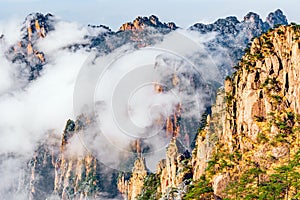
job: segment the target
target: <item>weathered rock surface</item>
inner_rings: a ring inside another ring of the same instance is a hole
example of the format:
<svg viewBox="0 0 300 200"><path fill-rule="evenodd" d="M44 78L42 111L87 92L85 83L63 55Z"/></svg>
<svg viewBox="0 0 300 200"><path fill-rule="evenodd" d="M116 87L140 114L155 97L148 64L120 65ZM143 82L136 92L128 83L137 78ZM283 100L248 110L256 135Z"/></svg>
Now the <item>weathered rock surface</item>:
<svg viewBox="0 0 300 200"><path fill-rule="evenodd" d="M133 200L137 199L138 195L141 194L144 183L144 179L146 178L147 174L145 159L140 157L141 158L137 158L134 164L134 167L133 167L131 176L129 180L125 180L124 175L118 180L118 187L119 191L123 194L124 199Z"/></svg>
<svg viewBox="0 0 300 200"><path fill-rule="evenodd" d="M300 71L300 29L298 25L281 26L264 34L254 40L250 48L236 67L236 71L233 76L226 79L224 86L219 92L216 99L216 103L212 108L212 114L207 117L206 126L198 134L191 159L181 159L177 146L172 139L167 151L166 160L160 162L157 174L160 180L158 189L162 199L180 199L184 197L184 193L188 192L189 184L186 180L196 183L205 176L210 183L214 194L206 198L211 199L234 198L228 191L236 191L235 196L238 192L236 188L230 188L232 183L239 183L234 187L245 187L238 190L249 189L248 193L241 193L239 198L246 198L247 194L254 193L264 184L269 184L271 174L276 172L279 166L285 166L290 164L290 160L296 158L299 147L298 138L300 127L300 106L300 83L299 79ZM278 198L290 198L297 193L297 186L289 185L283 192L276 194ZM254 181L246 184L243 178ZM209 195L211 186L207 185L206 189ZM249 14L249 20L256 17ZM191 178L183 178L186 174ZM146 194L142 189L142 196ZM181 165L183 160L186 165ZM205 187L197 185L193 187ZM189 173L181 173L184 171Z"/></svg>

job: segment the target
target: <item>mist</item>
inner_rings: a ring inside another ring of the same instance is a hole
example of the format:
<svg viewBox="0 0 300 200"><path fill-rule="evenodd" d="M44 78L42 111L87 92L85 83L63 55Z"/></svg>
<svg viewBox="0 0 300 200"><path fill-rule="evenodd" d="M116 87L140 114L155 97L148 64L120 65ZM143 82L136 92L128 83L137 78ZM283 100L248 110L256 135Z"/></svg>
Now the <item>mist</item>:
<svg viewBox="0 0 300 200"><path fill-rule="evenodd" d="M102 162L109 167L123 171L131 171L132 164L125 167L122 163L125 158L135 158L139 152L128 149L137 140L142 140L142 156L146 157L147 168L155 172L158 161L164 158L166 150L172 135L167 133L165 127L167 118L174 114L178 105L182 107L180 115L183 120L193 122L195 127L186 129L191 131L191 136L195 135L203 113L212 100L212 87L211 82L222 84L222 76L219 71L218 66L223 60L211 57L211 53L205 48L204 43L215 38L215 33L203 35L191 31L179 30L166 35L163 41L153 46L140 49L136 49L130 44L125 45L105 56L90 55L80 72L76 83L74 97L75 112L77 116L85 111L92 112L96 117L93 127L80 134L82 144ZM160 92L155 91L155 84L160 85L164 91ZM190 143L184 143L185 148L190 150ZM72 149L78 149L78 143L74 143ZM174 75L178 81L174 86ZM217 57L217 49L213 54ZM226 51L220 48L220 53Z"/></svg>
<svg viewBox="0 0 300 200"><path fill-rule="evenodd" d="M112 168L127 171L131 170L130 165L124 167L121 162L129 158L135 157L137 152L130 151L130 145L138 139L142 139L144 146L148 148L147 152L143 152L147 165L151 171L155 171L158 161L164 158L166 148L172 136L166 136L165 125L166 118L174 113L178 104L182 105L182 117L196 122L201 120L201 116L209 103L210 95L206 90L211 81L223 82L217 66L223 61L219 59L219 53L225 53L224 49L211 53L204 47L204 43L214 39L215 34L201 35L192 31L179 30L165 36L163 42L148 48L136 49L130 44L125 45L108 55L101 56L93 49L82 48L75 51L68 47L77 44L84 44L89 42L85 35L100 35L102 30L95 31L74 22L56 21L55 30L50 32L46 37L37 41L35 46L45 54L46 62L38 79L28 82L26 78L19 75L20 66L11 62L6 55L8 49L21 39L21 20L14 20L6 22L0 22L0 31L5 35L0 40L1 44L0 53L1 64L0 69L0 155L4 155L0 163L0 175L2 179L0 186L0 197L7 198L21 199L28 194L24 191L15 187L16 183L22 175L27 161L32 158L39 142L47 137L48 132L54 133L57 137L61 137L67 119L74 119L88 108L92 108L96 123L92 124L84 130L76 133L67 146L66 155L83 157L88 153L95 155L99 161ZM154 84L164 86L164 92L155 92ZM175 73L181 84L172 85L172 78ZM191 87L195 82L191 82L191 78L196 78L200 85ZM7 192L17 190L20 197ZM18 156L9 159L10 154Z"/></svg>
<svg viewBox="0 0 300 200"><path fill-rule="evenodd" d="M66 120L70 118L74 118L73 111L73 90L77 74L88 55L84 50L73 52L62 47L70 45L83 40L83 35L87 30L75 23L63 22L58 23L56 30L38 44L40 50L45 51L47 62L40 76L35 80L24 84L26 77L17 76L21 67L17 64L13 64L7 58L5 54L10 46L16 44L22 34L19 30L21 26L19 20L0 23L4 36L1 41L1 45L0 90L0 134L1 138L0 153L4 157L0 163L1 183L5 183L6 187L0 186L0 196L7 194L8 189L14 185L18 185L18 182L13 182L12 180L16 181L23 172L26 162L33 157L34 151L37 147L38 142L46 137L49 130L61 137ZM18 155L20 156L5 160L6 154ZM58 39L58 35L61 35L62 39ZM66 36L72 36L65 40ZM16 197L12 199L17 199L20 197Z"/></svg>

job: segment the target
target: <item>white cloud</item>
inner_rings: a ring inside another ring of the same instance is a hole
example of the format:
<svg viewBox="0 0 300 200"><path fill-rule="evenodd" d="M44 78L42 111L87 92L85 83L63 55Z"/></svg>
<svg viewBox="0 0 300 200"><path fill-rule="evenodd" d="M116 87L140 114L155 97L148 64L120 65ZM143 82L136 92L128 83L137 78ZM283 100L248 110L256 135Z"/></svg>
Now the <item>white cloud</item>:
<svg viewBox="0 0 300 200"><path fill-rule="evenodd" d="M100 85L95 95L100 94L100 98L94 100L103 102L108 106L99 111L99 118L100 134L95 127L90 127L82 138L76 137L71 140L68 148L69 154L82 155L87 149L96 155L99 160L111 167L118 169L120 162L120 155L126 154L133 142L142 135L155 134L156 123L162 115L163 122L172 112L180 100L184 109L181 117L193 117L198 121L206 103L201 92L188 90L191 77L185 77L181 74L196 73L198 71L180 58L174 58L175 47L169 51L161 50L162 46L156 46L154 50L148 49L137 51L127 55L121 54L122 58L116 59L120 55L118 51L113 54L95 60L95 66L86 66L98 68L105 67L105 58L109 57L108 61L114 61L103 77L102 82L98 82L97 75L86 77L89 83L94 81ZM4 84L0 87L0 131L0 154L11 153L19 153L23 159L28 159L32 156L38 142L51 130L61 137L66 120L77 118L73 114L73 92L78 73L90 54L83 49L74 52L65 47L77 43L85 42L84 35L88 34L88 29L75 23L61 21L56 23L55 30L49 33L46 38L40 40L37 44L39 50L45 53L47 63L42 70L40 77L30 83L24 88L15 88L8 93L4 93L20 80L15 78L14 73L18 70L17 66L13 65L3 56L3 64L0 70L4 71L0 76L4 80ZM151 147L152 154L146 156L153 171L158 160L163 158L165 147L168 143L170 138L166 138L164 130L158 129L158 137L145 139L145 143ZM170 78L173 72L178 74L182 81L181 86L162 94L153 93L153 82L165 83L165 77ZM110 107L112 98L119 100L116 105L126 105L115 113ZM202 43L212 38L206 37L194 40L188 39L197 47L202 47ZM127 106L129 94L136 95L132 102L130 110ZM176 40L163 47L168 48L170 44L181 47L181 42ZM206 55L202 48L196 49L189 48L188 53L192 54L197 50ZM139 92L133 93L144 83L150 85ZM150 71L139 73L138 69L143 69L144 65L150 67ZM8 43L16 42L18 38L16 34L10 38ZM19 175L8 170L7 174L15 178ZM124 46L126 52L134 50L129 46ZM133 127L128 126L129 122L133 122L139 125ZM6 192L0 188L0 195ZM116 88L120 93L115 96ZM8 36L12 30L7 29ZM19 168L21 162L16 162ZM218 74L217 68L213 73ZM199 92L198 96L193 92ZM124 134L124 128L128 130ZM153 68L158 66L158 70ZM120 124L125 126L120 128ZM193 35L194 39L198 36ZM93 76L96 80L92 80ZM118 122L114 117L118 118Z"/></svg>
<svg viewBox="0 0 300 200"><path fill-rule="evenodd" d="M71 23L63 21L60 21L55 24L55 31L49 33L45 39L39 41L38 45L37 45L39 49L47 55L52 54L56 51L71 44L79 43L83 43L85 42L84 35L87 35L88 31L86 27L83 27L83 26L76 23Z"/></svg>
<svg viewBox="0 0 300 200"><path fill-rule="evenodd" d="M19 19L16 18L12 19L8 19L7 21L1 20L0 23L0 35L3 34L4 36L4 40L7 45L12 45L16 44L16 42L20 39L21 35L21 31L20 31L22 23L23 22Z"/></svg>
<svg viewBox="0 0 300 200"><path fill-rule="evenodd" d="M11 164L11 159L7 159L1 161L0 169L1 183L6 183L5 187L0 184L0 197L4 196L10 199L11 193L7 193L9 187L14 188L18 185L18 181L20 169L24 168L27 161L31 158L39 140L45 137L50 129L60 137L64 129L65 123L68 118L74 118L73 113L73 91L77 75L88 55L88 53L83 50L72 52L67 49L62 49L63 46L69 45L82 40L85 30L76 24L61 22L56 31L61 34L52 33L49 38L46 37L39 47L47 52L46 56L47 62L40 76L35 80L30 82L25 88L14 87L20 80L16 78L15 73L18 73L19 66L13 64L4 56L5 50L1 50L1 56L0 79L1 84L0 89L0 139L0 153L2 159L9 153L21 156L12 161L16 164ZM6 29L6 35L14 34L12 29ZM58 38L63 37L63 40L53 40L54 36ZM16 38L12 37L11 41L16 41ZM11 165L11 169L6 167ZM66 36L73 36L68 38Z"/></svg>

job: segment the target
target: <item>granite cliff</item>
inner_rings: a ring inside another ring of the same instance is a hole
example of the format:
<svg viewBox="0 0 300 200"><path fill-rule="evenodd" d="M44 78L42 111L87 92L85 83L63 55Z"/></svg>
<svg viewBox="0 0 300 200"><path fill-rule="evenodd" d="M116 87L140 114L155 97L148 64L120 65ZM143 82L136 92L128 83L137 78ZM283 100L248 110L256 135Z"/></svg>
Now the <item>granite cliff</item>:
<svg viewBox="0 0 300 200"><path fill-rule="evenodd" d="M236 67L237 71L230 77L225 78L224 89L220 89L211 113L207 118L206 125L201 128L197 134L195 147L190 158L185 156L184 152L179 153L175 138L170 144L167 151L166 159L159 164L156 173L147 175L143 184L138 185L140 193L127 199L259 199L297 199L299 192L299 137L300 130L299 89L300 27L296 25L289 25L270 30L259 37L255 38Z"/></svg>

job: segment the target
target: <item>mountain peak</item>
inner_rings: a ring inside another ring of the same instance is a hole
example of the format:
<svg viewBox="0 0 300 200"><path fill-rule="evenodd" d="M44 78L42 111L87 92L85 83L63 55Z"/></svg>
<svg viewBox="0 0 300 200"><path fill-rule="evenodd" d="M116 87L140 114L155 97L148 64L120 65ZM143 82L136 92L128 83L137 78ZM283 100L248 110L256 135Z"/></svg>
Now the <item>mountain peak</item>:
<svg viewBox="0 0 300 200"><path fill-rule="evenodd" d="M27 39L29 41L43 37L47 36L46 35L49 31L54 30L54 26L52 24L54 16L53 15L49 13L45 15L44 15L41 13L30 13L25 19L24 24L22 30L23 31L25 32L23 39Z"/></svg>
<svg viewBox="0 0 300 200"><path fill-rule="evenodd" d="M39 71L42 70L43 66L45 63L45 57L44 53L38 50L36 43L39 39L46 37L49 31L54 30L54 16L49 13L45 15L41 13L30 13L25 19L21 28L22 36L21 40L15 45L11 48L9 53L11 53L11 59L13 63L25 63L26 67L24 69L21 73L26 73L28 76L28 80L32 80L39 76Z"/></svg>
<svg viewBox="0 0 300 200"><path fill-rule="evenodd" d="M245 17L244 15L244 22L262 22L262 21L259 15L253 12L249 12Z"/></svg>
<svg viewBox="0 0 300 200"><path fill-rule="evenodd" d="M236 29L236 25L240 23L237 18L233 16L229 16L229 17L219 19L212 24L209 24L197 23L191 27L190 28L191 30L195 30L200 32L201 33L205 33L215 31L225 34L230 33L235 34L239 31Z"/></svg>
<svg viewBox="0 0 300 200"><path fill-rule="evenodd" d="M278 24L287 25L288 23L288 22L286 17L280 9L278 9L274 12L269 13L269 14L266 19L266 23L267 23L272 27Z"/></svg>
<svg viewBox="0 0 300 200"><path fill-rule="evenodd" d="M277 24L287 25L288 23L286 17L280 9L278 9L274 12L271 12L268 16L265 23L257 13L251 12L245 15L243 20L239 21L236 17L232 16L227 17L216 20L214 23L210 24L197 23L190 27L191 30L197 31L201 33L216 32L222 35L222 36L227 35L233 35L237 36L240 33L246 33L247 37L244 43L247 44L250 39L258 36L262 33L272 28Z"/></svg>
<svg viewBox="0 0 300 200"><path fill-rule="evenodd" d="M45 20L51 17L55 17L50 13L48 13L45 15L41 13L37 12L35 13L31 13L26 16L25 21L36 20L36 19L39 20Z"/></svg>
<svg viewBox="0 0 300 200"><path fill-rule="evenodd" d="M142 30L147 27L162 28L169 29L173 30L178 28L175 23L171 22L165 23L160 22L158 17L154 15L152 15L148 17L143 17L139 16L132 22L127 22L123 24L120 28L121 31L132 30Z"/></svg>

